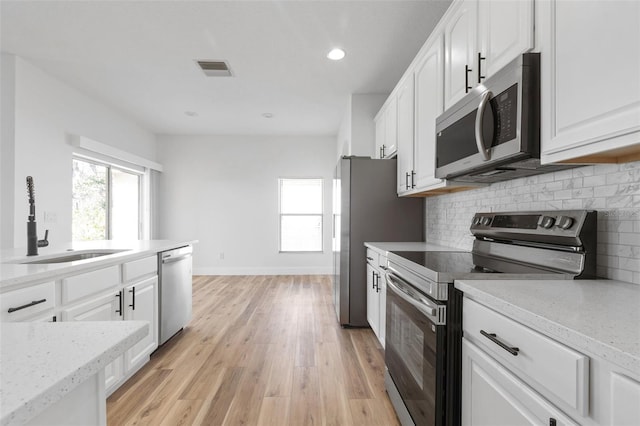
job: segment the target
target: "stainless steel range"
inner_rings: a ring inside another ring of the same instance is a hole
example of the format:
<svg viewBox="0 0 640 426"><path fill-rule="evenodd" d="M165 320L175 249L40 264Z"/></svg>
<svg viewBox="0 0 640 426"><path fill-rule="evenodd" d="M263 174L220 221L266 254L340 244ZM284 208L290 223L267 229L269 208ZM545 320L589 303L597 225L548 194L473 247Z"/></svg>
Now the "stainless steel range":
<svg viewBox="0 0 640 426"><path fill-rule="evenodd" d="M463 279L567 279L595 277L596 231L596 211L568 210L564 211L481 213L474 214L470 229L475 238L472 251L388 252L386 339L385 361L387 368L385 380L387 390L402 425L460 425L460 358L462 294L453 287L454 280Z"/></svg>

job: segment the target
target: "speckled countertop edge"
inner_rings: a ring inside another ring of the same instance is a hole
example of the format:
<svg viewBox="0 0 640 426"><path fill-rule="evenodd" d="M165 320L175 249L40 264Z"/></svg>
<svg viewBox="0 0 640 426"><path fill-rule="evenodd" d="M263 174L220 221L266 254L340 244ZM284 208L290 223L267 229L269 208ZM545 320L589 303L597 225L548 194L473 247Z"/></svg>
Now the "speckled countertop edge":
<svg viewBox="0 0 640 426"><path fill-rule="evenodd" d="M638 321L640 306L640 286L611 280L523 281L499 281L461 280L455 282L455 287L464 292L466 296L524 324L568 346L590 353L640 376L640 321ZM585 311L569 317L566 312L572 296L576 302L585 307ZM563 297L555 303L549 303L560 292L564 292ZM602 297L602 291L606 290L610 297Z"/></svg>
<svg viewBox="0 0 640 426"><path fill-rule="evenodd" d="M365 242L364 245L382 254L386 254L390 251L467 251L467 250L434 244L426 242Z"/></svg>
<svg viewBox="0 0 640 426"><path fill-rule="evenodd" d="M125 321L121 322L19 323L3 323L1 327L2 349L0 361L0 390L1 410L0 425L23 424L63 397L84 381L103 368L147 335L149 327L146 321ZM75 353L80 339L83 341L82 350ZM54 344L46 339L55 339Z"/></svg>
<svg viewBox="0 0 640 426"><path fill-rule="evenodd" d="M39 250L42 258L58 254L63 254L78 250L89 250L116 249L125 251L89 259L63 263L41 264L24 264L19 262L37 260L37 257L29 258L25 256L25 249L20 248L14 249L7 249L0 251L0 291L7 291L36 282L58 279L65 276L86 272L155 254L159 252L197 243L197 240L152 240L126 241L106 240L102 241L91 241L54 245Z"/></svg>

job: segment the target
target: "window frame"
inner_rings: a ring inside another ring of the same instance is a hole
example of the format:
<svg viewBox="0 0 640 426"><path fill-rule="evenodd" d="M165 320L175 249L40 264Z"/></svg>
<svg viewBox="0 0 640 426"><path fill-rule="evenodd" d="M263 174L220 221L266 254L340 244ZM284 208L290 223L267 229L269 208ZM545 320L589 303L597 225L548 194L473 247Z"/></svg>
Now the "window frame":
<svg viewBox="0 0 640 426"><path fill-rule="evenodd" d="M148 197L147 190L147 182L149 179L149 170L143 167L132 165L128 166L123 162L119 162L115 160L99 158L75 152L72 156L72 161L79 161L107 168L106 191L107 202L106 221L106 231L105 240L112 240L112 230L113 226L112 219L112 169L127 173L136 175L138 178L138 195L137 240L143 239L146 232L145 213L148 202L144 200ZM73 228L73 214L72 216L72 230ZM73 178L73 166L72 168L72 180Z"/></svg>
<svg viewBox="0 0 640 426"><path fill-rule="evenodd" d="M278 180L278 253L285 254L295 253L302 254L313 254L324 253L324 223L325 215L324 210L325 204L324 195L324 177L312 176L310 177L279 177ZM306 217L320 217L320 250L282 250L282 220L283 216ZM320 213L282 213L282 182L286 180L315 180L320 181L320 191L321 195L320 206Z"/></svg>

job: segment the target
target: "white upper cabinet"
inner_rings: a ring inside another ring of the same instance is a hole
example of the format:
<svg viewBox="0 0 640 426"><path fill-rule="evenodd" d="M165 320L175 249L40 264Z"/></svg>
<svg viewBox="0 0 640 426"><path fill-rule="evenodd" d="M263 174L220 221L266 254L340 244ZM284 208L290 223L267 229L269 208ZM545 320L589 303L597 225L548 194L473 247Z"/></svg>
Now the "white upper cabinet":
<svg viewBox="0 0 640 426"><path fill-rule="evenodd" d="M415 73L415 139L413 161L414 159L415 185L419 190L423 190L429 186L442 183L442 179L435 178L436 150L436 119L443 111L443 36L439 33L432 40L421 62L419 62Z"/></svg>
<svg viewBox="0 0 640 426"><path fill-rule="evenodd" d="M386 121L382 115L375 119L375 148L374 157L379 159L384 158L384 153L386 134Z"/></svg>
<svg viewBox="0 0 640 426"><path fill-rule="evenodd" d="M533 0L490 1L482 0L478 2L478 21L479 49L474 71L475 83L481 82L482 77L488 77L498 71L521 54L534 48L534 4Z"/></svg>
<svg viewBox="0 0 640 426"><path fill-rule="evenodd" d="M507 0L503 1L487 0L463 0L452 6L451 12L445 19L445 84L444 103L445 109L450 107L484 79L492 75L521 54L534 48L534 0Z"/></svg>
<svg viewBox="0 0 640 426"><path fill-rule="evenodd" d="M451 13L446 18L446 23L444 28L445 48L444 105L447 109L463 97L472 87L474 80L473 70L477 50L476 46L477 0L464 0L452 5Z"/></svg>
<svg viewBox="0 0 640 426"><path fill-rule="evenodd" d="M542 95L541 158L543 163L568 161L585 162L614 161L632 161L640 159L640 1L597 1L581 2L545 0L536 2L539 23L537 31L541 50L541 91Z"/></svg>
<svg viewBox="0 0 640 426"><path fill-rule="evenodd" d="M397 96L397 148L398 195L410 191L414 188L413 163L414 133L414 78L413 73L409 73L401 82L398 87Z"/></svg>
<svg viewBox="0 0 640 426"><path fill-rule="evenodd" d="M384 157L387 158L395 154L397 150L397 104L395 99L391 99L388 106L387 111L385 115L385 143L383 151Z"/></svg>
<svg viewBox="0 0 640 426"><path fill-rule="evenodd" d="M389 158L396 154L397 148L397 102L394 94L392 94L382 107L374 119L375 123L375 144L376 150L374 158Z"/></svg>

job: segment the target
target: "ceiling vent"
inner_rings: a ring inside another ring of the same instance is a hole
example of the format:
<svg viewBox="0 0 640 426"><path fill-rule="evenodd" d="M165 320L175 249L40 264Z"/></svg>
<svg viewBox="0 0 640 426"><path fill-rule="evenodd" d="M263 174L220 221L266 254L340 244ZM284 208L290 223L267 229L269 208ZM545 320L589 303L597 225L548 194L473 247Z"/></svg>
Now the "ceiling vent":
<svg viewBox="0 0 640 426"><path fill-rule="evenodd" d="M205 74L210 77L225 77L232 76L231 71L226 61L201 61L196 61Z"/></svg>

